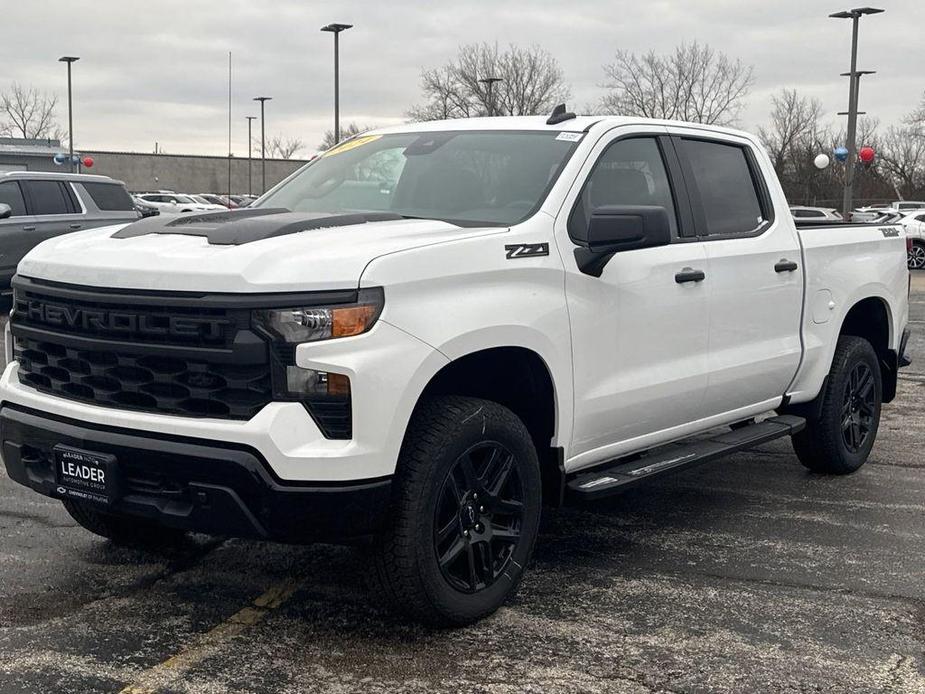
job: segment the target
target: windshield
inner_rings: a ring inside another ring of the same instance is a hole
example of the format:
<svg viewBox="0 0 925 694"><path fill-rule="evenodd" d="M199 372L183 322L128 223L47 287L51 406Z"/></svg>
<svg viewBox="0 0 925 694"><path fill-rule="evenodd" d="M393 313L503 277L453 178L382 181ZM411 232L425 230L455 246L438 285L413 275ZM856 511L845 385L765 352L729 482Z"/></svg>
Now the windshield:
<svg viewBox="0 0 925 694"><path fill-rule="evenodd" d="M347 141L320 156L285 184L261 199L257 207L286 208L292 211L321 213L392 212L406 217L439 219L463 226L486 225L506 226L526 219L537 210L581 137L579 133L508 131L442 131L438 132L359 136Z"/></svg>
<svg viewBox="0 0 925 694"><path fill-rule="evenodd" d="M193 203L197 202L190 197L182 195L176 195L175 197L177 202L185 204Z"/></svg>

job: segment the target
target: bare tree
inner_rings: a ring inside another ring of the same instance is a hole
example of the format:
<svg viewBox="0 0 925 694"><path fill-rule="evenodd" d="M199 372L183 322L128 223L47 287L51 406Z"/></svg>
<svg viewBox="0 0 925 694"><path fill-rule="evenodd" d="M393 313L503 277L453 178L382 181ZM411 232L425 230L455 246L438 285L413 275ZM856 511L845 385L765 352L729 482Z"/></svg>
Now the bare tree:
<svg viewBox="0 0 925 694"><path fill-rule="evenodd" d="M286 138L280 135L267 139L266 146L269 156L281 159L291 159L297 152L305 147L304 141L298 138Z"/></svg>
<svg viewBox="0 0 925 694"><path fill-rule="evenodd" d="M922 97L916 109L906 117L905 121L907 125L911 127L916 134L921 137L925 137L925 93L923 93Z"/></svg>
<svg viewBox="0 0 925 694"><path fill-rule="evenodd" d="M359 125L355 122L351 122L345 126L341 127L341 141L345 140L372 129L375 126ZM333 129L326 130L322 140L318 146L318 151L324 151L329 149L336 144Z"/></svg>
<svg viewBox="0 0 925 694"><path fill-rule="evenodd" d="M912 126L899 127L891 126L881 140L878 158L882 167L902 194L906 196L917 197L925 187L925 137Z"/></svg>
<svg viewBox="0 0 925 694"><path fill-rule="evenodd" d="M569 95L569 90L564 81L562 69L549 52L537 46L523 48L513 45L502 51L496 44L481 43L461 46L455 59L440 68L422 71L421 86L426 102L409 109L407 116L417 121L490 115L532 115L549 113L555 105L565 101ZM490 87L485 78L499 78Z"/></svg>
<svg viewBox="0 0 925 694"><path fill-rule="evenodd" d="M734 123L737 119L753 81L752 67L715 51L708 46L694 43L677 46L672 54L661 55L651 51L640 56L624 50L617 51L614 62L603 67L607 80L602 86L610 91L602 100L603 110L621 115L629 115L724 125Z"/></svg>
<svg viewBox="0 0 925 694"><path fill-rule="evenodd" d="M819 100L801 96L796 90L783 89L771 98L772 108L770 125L767 129L763 127L759 128L759 136L770 157L779 176L785 176L791 168L806 157L811 158L823 148L823 134L820 124L822 113L822 105Z"/></svg>
<svg viewBox="0 0 925 694"><path fill-rule="evenodd" d="M0 93L0 134L31 139L60 139L66 135L56 121L55 112L57 104L57 97L48 93L40 92L32 87L26 87L14 82L8 91Z"/></svg>

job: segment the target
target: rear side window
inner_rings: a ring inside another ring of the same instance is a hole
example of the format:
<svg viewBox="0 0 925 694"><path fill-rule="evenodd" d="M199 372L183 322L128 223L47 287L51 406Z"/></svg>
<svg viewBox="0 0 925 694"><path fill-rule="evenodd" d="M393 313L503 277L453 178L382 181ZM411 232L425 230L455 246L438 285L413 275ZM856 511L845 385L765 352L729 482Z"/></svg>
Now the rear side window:
<svg viewBox="0 0 925 694"><path fill-rule="evenodd" d="M744 148L736 145L702 140L682 139L682 146L693 173L694 185L699 192L708 235L713 236L743 234L755 231L767 219L762 211L761 196Z"/></svg>
<svg viewBox="0 0 925 694"><path fill-rule="evenodd" d="M27 214L24 199L19 184L13 181L0 183L0 202L9 205L12 209L12 216L23 216Z"/></svg>
<svg viewBox="0 0 925 694"><path fill-rule="evenodd" d="M122 185L111 183L83 183L83 187L88 193L98 208L103 211L129 211L134 208L132 200Z"/></svg>
<svg viewBox="0 0 925 694"><path fill-rule="evenodd" d="M58 181L24 181L23 185L30 200L30 214L38 215L70 214L74 212L70 199L67 195L62 184Z"/></svg>

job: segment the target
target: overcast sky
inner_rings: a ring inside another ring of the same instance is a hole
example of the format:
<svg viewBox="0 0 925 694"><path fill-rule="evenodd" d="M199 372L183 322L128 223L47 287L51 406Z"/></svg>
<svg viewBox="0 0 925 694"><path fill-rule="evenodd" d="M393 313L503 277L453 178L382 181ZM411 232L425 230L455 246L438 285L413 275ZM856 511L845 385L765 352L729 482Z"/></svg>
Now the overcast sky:
<svg viewBox="0 0 925 694"><path fill-rule="evenodd" d="M267 110L268 134L302 138L312 151L333 119L332 36L318 29L332 20L356 25L341 36L341 121L383 125L401 122L408 107L418 101L420 69L440 65L452 58L458 44L481 41L543 45L560 61L577 107L597 101L601 94L602 69L616 49L669 51L679 42L699 40L753 65L756 79L740 124L749 130L766 121L771 93L788 86L820 98L830 118L847 107L847 80L838 75L849 68L850 21L826 18L828 13L853 6L818 0L638 0L634 1L568 0L371 1L263 0L0 0L0 90L16 81L60 94L59 119L66 121L66 66L55 61L63 54L82 57L74 67L76 146L91 149L152 151L156 140L167 152L227 153L227 52L233 51L233 151L246 157L246 116L259 113L252 96L272 95ZM858 68L877 70L879 74L863 78L860 107L886 124L898 121L915 106L925 89L925 0L887 0L879 4L887 13L862 19Z"/></svg>

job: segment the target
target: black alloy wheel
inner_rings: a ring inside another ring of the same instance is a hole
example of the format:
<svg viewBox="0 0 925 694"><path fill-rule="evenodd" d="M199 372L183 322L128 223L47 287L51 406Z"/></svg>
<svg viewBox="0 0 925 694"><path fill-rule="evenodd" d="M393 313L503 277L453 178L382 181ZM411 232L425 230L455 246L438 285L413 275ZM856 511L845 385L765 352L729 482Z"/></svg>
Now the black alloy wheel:
<svg viewBox="0 0 925 694"><path fill-rule="evenodd" d="M441 574L450 585L461 592L474 593L493 585L507 570L521 536L521 528L524 509L524 491L514 463L514 455L499 442L482 442L470 448L456 459L443 481L435 510L434 547Z"/></svg>
<svg viewBox="0 0 925 694"><path fill-rule="evenodd" d="M850 374L845 385L842 409L842 433L847 450L852 453L857 453L866 443L872 429L876 405L873 373L868 365L862 362L857 364Z"/></svg>

